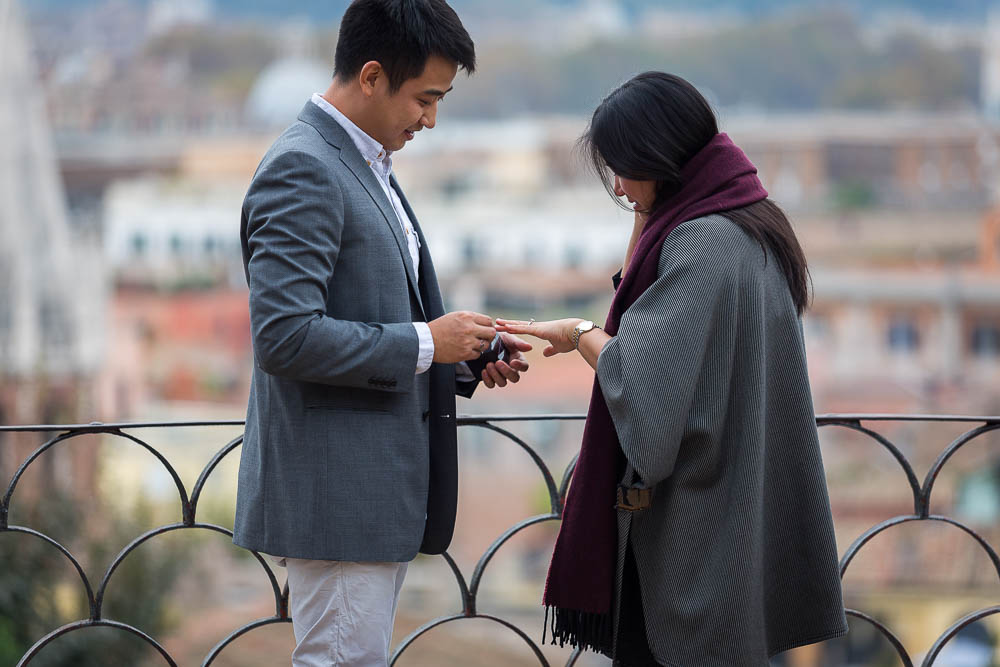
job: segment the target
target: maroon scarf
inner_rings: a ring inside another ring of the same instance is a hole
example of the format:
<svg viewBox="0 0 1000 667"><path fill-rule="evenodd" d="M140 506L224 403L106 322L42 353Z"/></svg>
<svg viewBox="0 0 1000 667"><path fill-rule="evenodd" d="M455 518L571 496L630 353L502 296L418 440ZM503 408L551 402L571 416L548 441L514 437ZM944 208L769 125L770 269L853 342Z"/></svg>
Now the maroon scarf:
<svg viewBox="0 0 1000 667"><path fill-rule="evenodd" d="M612 628L611 617L617 553L616 489L619 475L624 468L624 458L613 422L596 378L580 453L562 517L562 522L548 574L543 600L546 610L546 627L550 611L553 641L594 650L610 656L612 652ZM628 269L616 291L605 326L607 334L616 336L623 312L657 279L660 250L667 235L682 222L752 204L766 198L768 194L756 176L757 169L725 133L719 133L682 168L680 190L657 208L650 217L635 246Z"/></svg>

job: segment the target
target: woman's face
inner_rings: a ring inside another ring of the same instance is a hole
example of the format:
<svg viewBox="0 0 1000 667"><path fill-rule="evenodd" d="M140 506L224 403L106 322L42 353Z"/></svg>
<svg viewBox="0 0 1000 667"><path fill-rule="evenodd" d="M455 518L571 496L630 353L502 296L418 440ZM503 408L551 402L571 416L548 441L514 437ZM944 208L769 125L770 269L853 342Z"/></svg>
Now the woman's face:
<svg viewBox="0 0 1000 667"><path fill-rule="evenodd" d="M632 180L615 174L614 179L614 190L616 195L620 197L626 197L636 210L648 213L656 200L656 181L648 180Z"/></svg>

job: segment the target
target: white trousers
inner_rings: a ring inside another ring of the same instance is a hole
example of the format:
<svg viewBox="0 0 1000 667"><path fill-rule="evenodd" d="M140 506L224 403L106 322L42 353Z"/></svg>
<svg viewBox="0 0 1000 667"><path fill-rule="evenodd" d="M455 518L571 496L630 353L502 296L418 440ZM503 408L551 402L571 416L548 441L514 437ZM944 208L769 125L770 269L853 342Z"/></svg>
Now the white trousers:
<svg viewBox="0 0 1000 667"><path fill-rule="evenodd" d="M296 644L292 657L292 667L387 667L393 626L400 592L408 563L367 563L294 559L287 558L287 568L290 596L289 605Z"/></svg>

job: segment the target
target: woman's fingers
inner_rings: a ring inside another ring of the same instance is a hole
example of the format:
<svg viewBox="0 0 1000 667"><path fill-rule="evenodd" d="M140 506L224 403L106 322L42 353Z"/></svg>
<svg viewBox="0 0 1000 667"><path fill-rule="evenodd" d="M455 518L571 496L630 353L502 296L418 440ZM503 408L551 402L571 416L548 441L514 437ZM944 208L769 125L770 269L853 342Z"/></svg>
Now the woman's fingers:
<svg viewBox="0 0 1000 667"><path fill-rule="evenodd" d="M537 328L529 323L524 323L504 322L498 321L496 327L498 331L514 334L525 334L534 335L533 333Z"/></svg>
<svg viewBox="0 0 1000 667"><path fill-rule="evenodd" d="M497 330L511 334L515 334L526 335L542 339L551 340L552 335L555 335L549 322L535 323L537 322L525 322L497 319Z"/></svg>
<svg viewBox="0 0 1000 667"><path fill-rule="evenodd" d="M536 325L526 326L505 326L501 325L497 328L503 332L514 334L531 336L537 338L546 339L550 333L540 329Z"/></svg>
<svg viewBox="0 0 1000 667"><path fill-rule="evenodd" d="M496 327L500 330L512 333L520 333L533 335L537 335L537 332L541 330L544 323L538 323L533 320L529 321L517 320L509 320L501 318L497 318L496 323Z"/></svg>
<svg viewBox="0 0 1000 667"><path fill-rule="evenodd" d="M554 356L558 353L556 349L553 345L548 345L543 351L543 356L548 357Z"/></svg>

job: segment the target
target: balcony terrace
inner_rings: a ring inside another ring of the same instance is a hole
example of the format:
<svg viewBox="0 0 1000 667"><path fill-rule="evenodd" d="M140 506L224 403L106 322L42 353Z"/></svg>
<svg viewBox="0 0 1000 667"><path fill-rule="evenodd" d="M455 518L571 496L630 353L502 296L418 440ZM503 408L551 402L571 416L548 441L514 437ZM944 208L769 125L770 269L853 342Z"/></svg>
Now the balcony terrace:
<svg viewBox="0 0 1000 667"><path fill-rule="evenodd" d="M0 504L0 534L23 540L37 540L61 554L75 571L89 611L86 617L51 629L22 655L16 665L44 664L45 648L66 634L85 635L92 628L103 627L130 634L145 642L167 665L181 665L165 644L141 628L108 615L105 609L105 594L116 585L120 565L144 543L175 531L210 531L231 537L231 530L203 518L198 506L207 482L219 473L221 461L238 457L242 436L231 439L206 460L196 481L189 489L167 454L167 447L156 447L148 435L166 430L175 434L194 427L242 427L239 421L0 426L0 455L9 434L20 433L19 438L37 438L37 447L19 463L6 485ZM140 533L106 563L100 580L88 576L80 558L54 536L29 526L9 523L10 509L39 496L45 489L24 490L25 472L43 461L48 451L73 446L80 438L96 435L118 439L145 450L163 467L175 487L180 508L175 520ZM1000 428L1000 417L838 414L817 417L821 433L844 428L859 434L872 455L862 461L886 460L887 454L897 470L885 479L906 487L907 510L871 525L848 544L842 541L840 524L841 576L845 576L858 555L878 536L903 524L946 524L966 535L987 557L993 568L982 576L995 583L1000 576L1000 557L991 541L996 530L979 531L944 510L935 493L936 483L954 454L986 434ZM547 511L523 518L499 534L481 554L471 572L463 570L449 552L440 557L453 577L458 602L450 612L422 623L394 646L391 664L427 664L407 662L407 656L422 637L437 627L480 619L493 624L499 633L511 633L522 642L523 657L545 667L555 664L582 665L592 658L573 650L539 646L541 626L529 627L480 603L480 591L495 556L516 535L536 524L559 521L575 463L575 456L564 470L553 471L537 449L510 428L515 423L580 421L582 415L461 416L460 443L467 441L471 428L491 431L529 458L547 492ZM273 595L273 614L245 623L218 637L214 646L202 659L201 665L226 664L225 655L239 638L269 625L289 623L288 587L279 580L279 571L265 555L249 552ZM907 452L909 448L884 434L895 424L925 429L944 422L959 427L963 432L939 449L921 482ZM953 664L939 659L952 641L971 625L1000 612L1000 595L986 593L998 603L966 610L929 644L919 665ZM888 642L899 663L907 667L917 664L917 648L904 643L905 628L892 627L871 610L847 608L853 629L866 625ZM795 660L783 664L834 664L829 657ZM848 605L863 597L852 596L845 582ZM981 578L961 576L974 587ZM128 595L142 596L144 590L129 590ZM477 664L473 656L459 664Z"/></svg>

